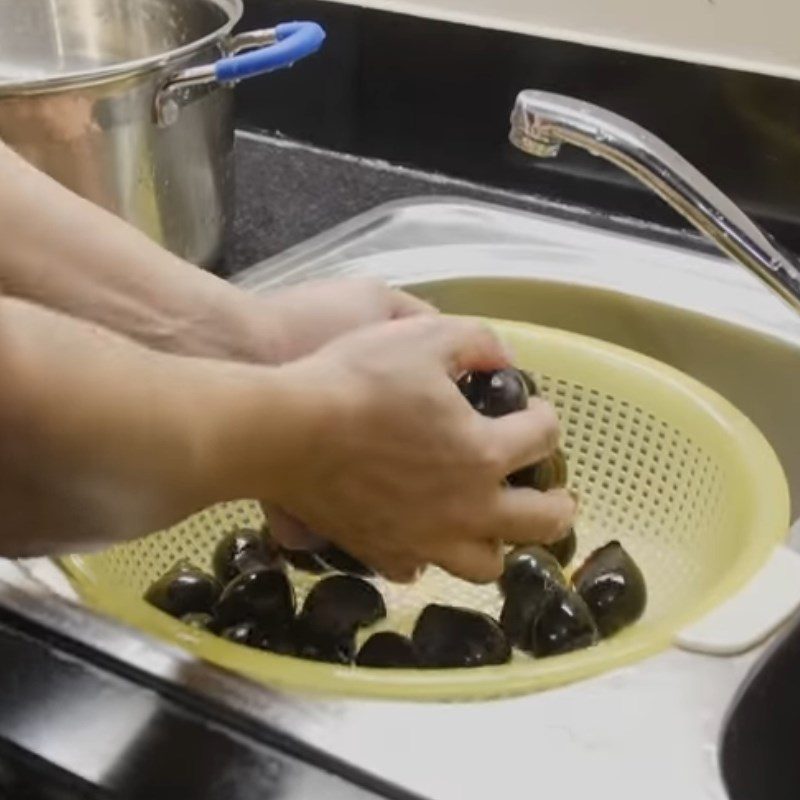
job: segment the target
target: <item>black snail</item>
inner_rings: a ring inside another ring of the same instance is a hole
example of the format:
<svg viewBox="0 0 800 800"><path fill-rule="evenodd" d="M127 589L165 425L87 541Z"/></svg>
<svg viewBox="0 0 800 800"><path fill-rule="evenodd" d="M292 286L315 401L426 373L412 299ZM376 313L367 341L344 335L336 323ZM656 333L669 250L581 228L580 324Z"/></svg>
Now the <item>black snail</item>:
<svg viewBox="0 0 800 800"><path fill-rule="evenodd" d="M577 540L574 528L570 528L569 532L565 537L547 545L545 547L558 561L562 568L568 566L574 557L577 549Z"/></svg>
<svg viewBox="0 0 800 800"><path fill-rule="evenodd" d="M602 635L608 637L638 620L644 612L647 601L647 592L643 574L638 566L618 541L612 541L592 553L573 576L573 583L577 591L586 603L592 614Z"/></svg>
<svg viewBox="0 0 800 800"><path fill-rule="evenodd" d="M408 638L398 633L390 631L384 631L373 634L363 645L359 651L355 661L358 666L377 668L413 668L419 666L419 659L413 642Z"/></svg>
<svg viewBox="0 0 800 800"><path fill-rule="evenodd" d="M557 449L551 456L536 464L525 467L509 475L507 479L510 486L535 489L539 491L547 491L551 489L566 487L568 480L568 470L566 457L562 449Z"/></svg>
<svg viewBox="0 0 800 800"><path fill-rule="evenodd" d="M253 621L243 621L222 629L220 633L221 637L234 643L246 645L252 645L256 644L259 630L257 623Z"/></svg>
<svg viewBox="0 0 800 800"><path fill-rule="evenodd" d="M371 577L375 575L374 571L352 555L346 552L337 546L330 544L315 554L317 558L333 570L362 577Z"/></svg>
<svg viewBox="0 0 800 800"><path fill-rule="evenodd" d="M351 664L354 660L356 649L354 632L342 633L327 630L319 626L314 619L301 616L293 624L291 632L291 640L293 648L293 652L296 656L310 660L341 664Z"/></svg>
<svg viewBox="0 0 800 800"><path fill-rule="evenodd" d="M422 666L436 668L474 667L503 664L511 659L511 647L500 626L489 616L471 609L432 604L424 608L417 621L411 637Z"/></svg>
<svg viewBox="0 0 800 800"><path fill-rule="evenodd" d="M290 624L294 617L295 607L295 597L292 585L283 571L267 569L242 574L229 583L213 610L216 623L220 629L242 622L255 622L263 629L267 630L285 627Z"/></svg>
<svg viewBox="0 0 800 800"><path fill-rule="evenodd" d="M504 569L499 581L500 590L507 596L512 593L519 592L540 592L546 584L551 583L566 586L566 580L563 574L559 563L555 556L540 545L529 545L515 548L506 554L504 561Z"/></svg>
<svg viewBox="0 0 800 800"><path fill-rule="evenodd" d="M458 382L459 389L473 408L485 416L498 417L527 408L529 394L528 387L532 380L524 378L518 369L509 368L491 372L468 372Z"/></svg>
<svg viewBox="0 0 800 800"><path fill-rule="evenodd" d="M358 629L373 624L386 616L386 608L383 598L376 588L366 581L352 575L332 575L316 583L307 596L301 612L292 629L292 639L297 656L314 660L345 664L352 662L355 656L355 636Z"/></svg>
<svg viewBox="0 0 800 800"><path fill-rule="evenodd" d="M315 552L306 550L296 550L285 548L281 548L281 554L291 566L300 571L318 575L329 571L330 567L320 559Z"/></svg>
<svg viewBox="0 0 800 800"><path fill-rule="evenodd" d="M574 527L561 539L546 545L517 546L507 552L498 586L503 600L499 620L473 609L434 603L425 606L416 617L410 637L393 630L369 631L388 616L387 603L373 580L375 574L367 565L332 543L313 552L288 550L272 539L266 526L259 529L245 528L229 533L218 542L211 559L216 578L182 560L149 587L144 599L197 631L212 633L232 643L303 659L374 669L443 669L492 667L510 662L513 647L537 659L558 656L591 646L638 621L646 608L647 591L643 574L630 555L616 540L592 552L568 582L564 572L576 555L577 541ZM491 418L525 410L530 398L540 395L536 379L523 370L509 368L492 372L471 372L462 376L457 386L476 411ZM568 486L567 454L559 448L547 458L516 471L506 478L507 491L530 489L543 492ZM301 609L296 608L294 580L306 598Z"/></svg>
<svg viewBox="0 0 800 800"><path fill-rule="evenodd" d="M163 612L179 618L191 613L206 613L210 612L222 590L220 583L213 577L196 568L187 561L179 561L146 591L145 600Z"/></svg>
<svg viewBox="0 0 800 800"><path fill-rule="evenodd" d="M532 624L524 649L539 657L553 656L588 647L596 643L599 637L598 630L590 611L582 599L577 593L564 589L558 589L549 595Z"/></svg>
<svg viewBox="0 0 800 800"><path fill-rule="evenodd" d="M215 549L212 561L215 575L225 585L237 576L246 572L282 566L282 559L279 548L271 540L266 530L241 529L228 534L219 541Z"/></svg>
<svg viewBox="0 0 800 800"><path fill-rule="evenodd" d="M313 574L323 574L329 572L340 572L362 577L373 577L375 574L373 570L355 557L333 544L328 544L317 550L294 550L286 548L281 548L280 553L295 569Z"/></svg>
<svg viewBox="0 0 800 800"><path fill-rule="evenodd" d="M512 644L523 649L528 649L529 632L533 622L540 612L549 595L556 589L565 588L567 583L556 557L540 546L533 545L514 549L506 555L503 574L499 581L500 588L505 597L500 617L500 624Z"/></svg>
<svg viewBox="0 0 800 800"><path fill-rule="evenodd" d="M360 578L350 575L334 575L317 582L306 597L302 612L303 618L312 622L319 629L329 631L335 635L342 634L352 634L359 628L373 624L386 616L386 607L380 592L370 583Z"/></svg>
<svg viewBox="0 0 800 800"><path fill-rule="evenodd" d="M214 626L213 623L213 617L210 613L198 612L191 612L180 617L180 621L184 624L197 630L212 631Z"/></svg>

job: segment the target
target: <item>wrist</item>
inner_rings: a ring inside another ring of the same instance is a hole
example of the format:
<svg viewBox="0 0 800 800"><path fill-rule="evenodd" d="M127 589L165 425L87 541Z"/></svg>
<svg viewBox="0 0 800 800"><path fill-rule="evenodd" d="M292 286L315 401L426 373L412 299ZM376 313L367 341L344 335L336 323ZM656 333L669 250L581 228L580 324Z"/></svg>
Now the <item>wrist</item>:
<svg viewBox="0 0 800 800"><path fill-rule="evenodd" d="M232 325L238 328L242 348L240 360L256 364L279 365L285 362L288 348L288 335L285 315L276 304L242 290L231 287L235 295L232 311Z"/></svg>
<svg viewBox="0 0 800 800"><path fill-rule="evenodd" d="M273 313L258 298L213 277L191 300L191 307L180 316L172 329L170 341L164 349L180 354L246 363L267 364L279 363L283 344L283 326L278 315Z"/></svg>
<svg viewBox="0 0 800 800"><path fill-rule="evenodd" d="M263 502L280 505L303 481L303 467L313 455L319 439L318 433L326 413L317 393L309 389L295 366L267 367L233 364L219 364L212 387L207 385L203 392L204 403L194 435L196 454L203 494L213 502L241 499L257 499Z"/></svg>

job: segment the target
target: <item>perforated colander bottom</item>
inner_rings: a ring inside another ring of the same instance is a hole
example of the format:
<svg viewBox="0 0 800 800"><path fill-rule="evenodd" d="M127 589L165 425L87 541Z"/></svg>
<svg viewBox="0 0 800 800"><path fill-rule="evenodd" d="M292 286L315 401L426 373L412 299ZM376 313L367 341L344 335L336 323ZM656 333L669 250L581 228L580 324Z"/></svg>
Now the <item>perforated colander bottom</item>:
<svg viewBox="0 0 800 800"><path fill-rule="evenodd" d="M561 420L571 484L581 495L576 565L593 549L614 538L620 539L643 569L649 589L648 609L639 624L589 650L537 661L518 653L510 665L469 670L371 670L314 663L247 649L186 628L141 601L143 591L181 557L207 570L218 538L240 526L258 526L264 521L259 506L251 501L223 504L206 510L168 530L97 554L64 560L79 590L94 606L187 647L202 657L266 683L301 690L406 698L445 699L485 697L538 689L600 672L664 647L678 630L733 592L758 569L787 528L789 514L787 485L774 453L755 427L724 399L681 373L643 356L585 337L519 323L491 322L513 349L518 365L534 371L543 394L556 406ZM430 601L467 606L498 616L501 602L496 586L473 586L432 567L411 587L376 581L387 602L389 618L374 629L410 630L420 610ZM301 600L316 578L294 570L291 574Z"/></svg>

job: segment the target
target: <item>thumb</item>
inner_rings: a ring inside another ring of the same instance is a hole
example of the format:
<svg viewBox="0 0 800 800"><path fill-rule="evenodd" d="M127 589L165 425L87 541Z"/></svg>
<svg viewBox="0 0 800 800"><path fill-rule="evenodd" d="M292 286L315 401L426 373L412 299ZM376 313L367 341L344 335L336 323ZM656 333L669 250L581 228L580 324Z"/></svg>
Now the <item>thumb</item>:
<svg viewBox="0 0 800 800"><path fill-rule="evenodd" d="M434 321L439 325L434 340L434 344L450 376L455 380L468 371L488 371L501 369L511 366L511 353L498 336L487 324L476 320L454 317L439 317Z"/></svg>

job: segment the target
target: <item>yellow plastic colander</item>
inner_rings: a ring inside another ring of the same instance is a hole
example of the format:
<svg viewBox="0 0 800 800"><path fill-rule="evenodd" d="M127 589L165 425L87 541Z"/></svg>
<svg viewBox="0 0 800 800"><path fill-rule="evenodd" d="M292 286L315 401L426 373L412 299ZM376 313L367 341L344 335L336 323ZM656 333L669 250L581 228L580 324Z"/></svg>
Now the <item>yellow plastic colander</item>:
<svg viewBox="0 0 800 800"><path fill-rule="evenodd" d="M168 530L95 554L69 557L62 562L80 593L91 606L190 650L199 657L271 686L300 691L406 699L446 700L486 698L528 692L580 679L633 661L669 645L679 631L738 590L760 568L789 527L789 498L786 480L774 452L752 423L722 397L685 375L654 360L592 338L521 323L488 321L512 348L517 365L534 371L543 394L558 408L572 485L581 495L576 564L595 547L619 538L643 568L649 590L649 605L641 622L591 649L538 661L518 653L509 665L461 670L376 670L314 663L246 648L188 628L146 604L141 598L148 585L184 556L206 570L217 539L238 526L257 526L264 520L256 502L227 503L201 512ZM375 628L408 632L421 608L430 601L469 606L498 616L501 602L496 586L474 586L432 568L410 588L377 580L389 608L389 619ZM292 575L300 600L315 578L295 571Z"/></svg>

